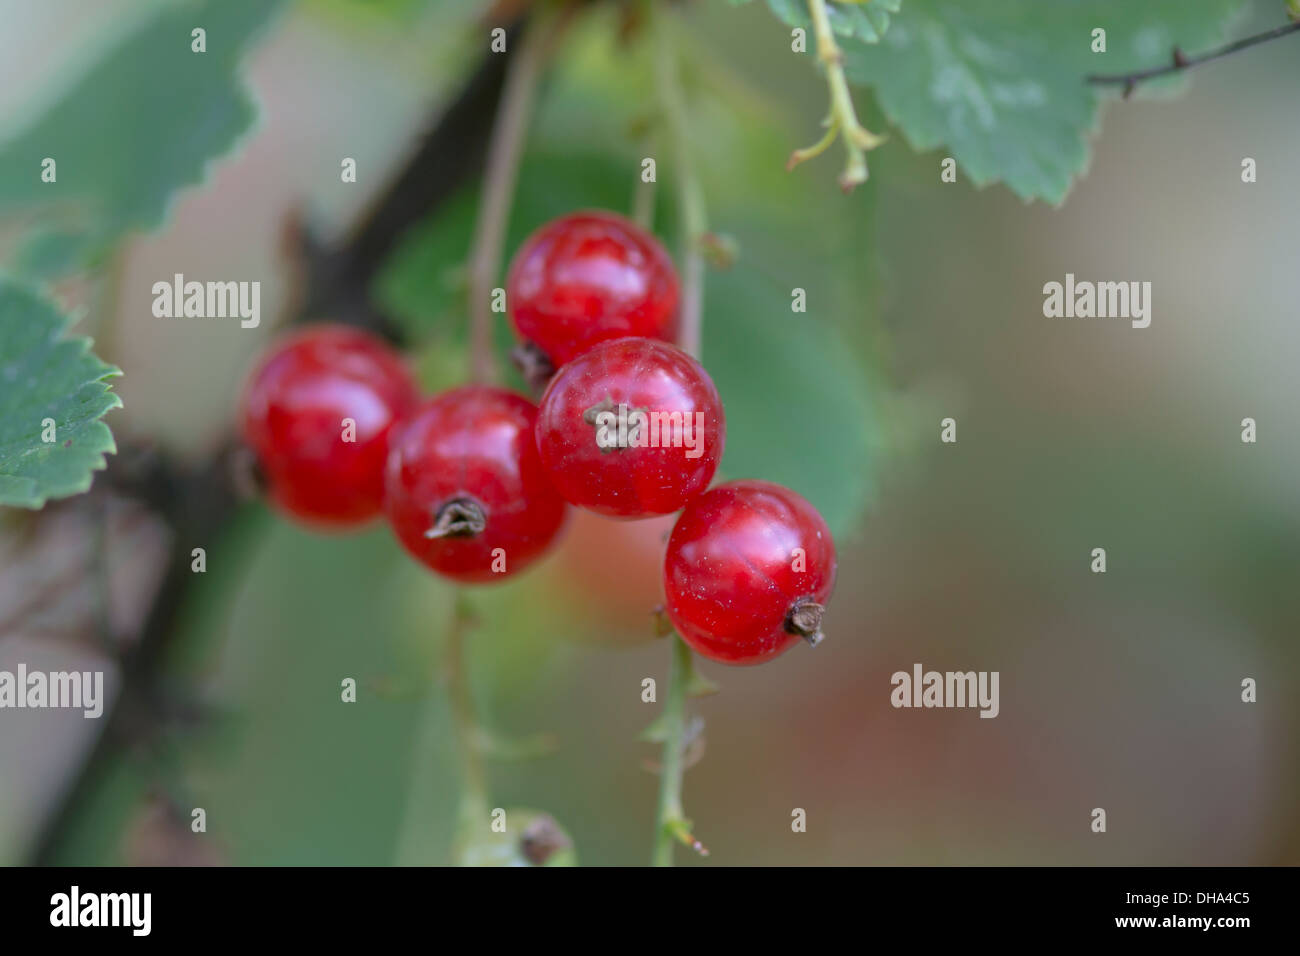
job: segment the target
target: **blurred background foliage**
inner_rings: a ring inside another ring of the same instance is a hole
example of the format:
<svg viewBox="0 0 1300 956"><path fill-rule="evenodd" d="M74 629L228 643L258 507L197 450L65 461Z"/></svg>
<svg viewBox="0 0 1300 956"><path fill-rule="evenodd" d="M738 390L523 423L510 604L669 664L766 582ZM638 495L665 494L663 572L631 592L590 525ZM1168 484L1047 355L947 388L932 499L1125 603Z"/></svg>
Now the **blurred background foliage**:
<svg viewBox="0 0 1300 956"><path fill-rule="evenodd" d="M1282 42L1199 71L1187 97L1111 106L1090 167L1064 207L1023 203L1013 194L1057 201L1084 166L1100 97L1080 83L1090 21L1123 16L1118 4L903 1L876 44L851 58L860 117L892 138L871 156L872 180L849 197L837 190L831 155L785 173L784 158L817 135L826 84L764 3L686 2L674 27L711 228L736 240L736 263L708 274L704 358L728 409L725 477L768 477L807 494L835 528L843 562L825 644L751 671L703 665L723 691L693 706L706 719L704 759L686 774L686 807L721 863L1296 863L1300 856L1296 621L1300 621L1294 297L1296 186L1288 171L1300 148L1294 48ZM0 61L24 89L0 83L0 251L15 273L51 277L103 358L125 370L110 424L120 438L147 435L181 458L201 460L227 430L239 380L294 292L280 243L286 217L302 213L324 239L343 238L403 162L432 105L451 99L486 44L472 4L430 0L140 3L129 18L84 0L0 1ZM191 591L165 673L204 717L123 754L57 840L52 858L61 863L193 862L374 864L447 860L460 792L444 690L430 681L451 614L452 591L403 557L384 528L322 540L250 505L208 548L208 571ZM473 592L472 679L487 726L504 737L554 734L553 755L490 763L493 805L544 807L571 832L583 864L644 862L654 821L653 749L635 739L659 708L641 701L641 679L666 675L667 649L651 632L665 522L628 525L576 514L560 552L517 582ZM571 29L541 92L510 224L506 256L543 220L578 207L633 208L642 157L659 157L654 227L672 245L674 168L660 139L647 44L621 36L619 11L593 8ZM408 233L371 291L405 333L429 389L459 382L466 362L463 266L478 199L472 184ZM0 716L0 863L22 862L96 726L60 713ZM1109 71L1217 39L1238 3L1156 4L1112 29ZM263 281L263 326L156 320L148 287L173 274ZM891 709L889 675L918 661L931 668L1001 670L1002 715ZM1071 271L1083 278L1153 281L1153 325L1042 319L1041 285ZM93 201L33 211L23 183L53 140L70 159L95 158ZM0 633L0 667L46 655L112 668L87 642ZM1257 2L1231 24L1242 33L1278 22L1281 4ZM185 39L202 19L213 51L196 72ZM209 834L196 840L175 808L205 807ZM1001 106L991 132L972 129L982 94ZM1088 812L1107 807L1111 833L1090 834ZM358 158L358 184L339 183L341 156ZM938 421L957 418L959 443L940 445ZM1242 446L1239 421L1260 421L1260 444ZM957 155L958 184L940 183L939 161ZM1089 574L1089 552L1107 547L1108 574ZM1260 182L1241 184L1241 157L1258 159ZM1259 704L1239 702L1244 676L1259 680ZM342 678L358 680L358 703L339 703ZM792 808L808 810L808 833L790 832ZM793 288L807 290L808 313L790 312Z"/></svg>

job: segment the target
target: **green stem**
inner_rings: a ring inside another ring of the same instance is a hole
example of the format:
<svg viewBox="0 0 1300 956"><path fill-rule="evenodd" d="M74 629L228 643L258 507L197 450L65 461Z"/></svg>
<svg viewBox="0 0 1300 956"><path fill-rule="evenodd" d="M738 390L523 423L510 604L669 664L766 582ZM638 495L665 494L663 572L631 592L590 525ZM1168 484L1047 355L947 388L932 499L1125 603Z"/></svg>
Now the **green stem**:
<svg viewBox="0 0 1300 956"><path fill-rule="evenodd" d="M678 56L674 46L670 18L656 6L651 8L656 45L654 59L658 102L663 115L667 144L674 163L673 171L679 215L682 291L679 335L682 348L698 358L702 347L704 272L703 242L708 231L706 203L690 149L691 139L685 97L680 83ZM701 852L706 852L690 831L690 821L685 818L681 794L684 771L687 681L692 669L691 650L679 636L671 634L672 649L661 726L664 733L655 839L652 860L654 866L672 866L674 842L681 842Z"/></svg>
<svg viewBox="0 0 1300 956"><path fill-rule="evenodd" d="M466 834L475 834L487 828L491 810L487 794L487 783L464 646L472 623L472 611L461 591L451 593L452 610L442 648L441 667L432 661L423 683L423 699L416 726L412 751L412 769L396 851L396 864L403 866L426 866L438 860L440 836L428 818L429 808L446 785L446 775L438 770L430 758L446 745L448 716L450 717L461 786L452 854L461 854Z"/></svg>
<svg viewBox="0 0 1300 956"><path fill-rule="evenodd" d="M471 370L473 381L489 384L497 380L498 372L493 342L492 287L500 271L504 243L529 124L532 114L538 82L556 32L555 13L544 4L539 4L540 11L529 22L519 51L513 54L489 143L478 215L467 268L470 326Z"/></svg>
<svg viewBox="0 0 1300 956"><path fill-rule="evenodd" d="M653 231L654 217L655 183L651 182L645 182L638 178L633 200L632 219L639 226L648 232Z"/></svg>
<svg viewBox="0 0 1300 956"><path fill-rule="evenodd" d="M120 247L111 257L95 292L95 303L86 333L94 340L96 354L106 361L113 362L119 346L117 325L120 312L120 297L125 267L126 257Z"/></svg>
<svg viewBox="0 0 1300 956"><path fill-rule="evenodd" d="M454 609L445 649L445 670L462 779L460 815L463 823L479 827L486 825L490 812L487 787L487 777L479 737L479 727L473 701L470 677L465 654L466 639L471 611L463 595L459 591L453 599Z"/></svg>
<svg viewBox="0 0 1300 956"><path fill-rule="evenodd" d="M691 153L689 122L678 71L678 59L673 43L668 15L655 13L656 52L655 61L658 96L666 127L668 145L673 158L680 225L682 292L680 319L680 343L685 350L698 358L701 352L704 270L702 243L708 230L706 205Z"/></svg>
<svg viewBox="0 0 1300 956"><path fill-rule="evenodd" d="M883 138L869 132L858 120L843 65L843 55L834 37L825 0L806 0L813 23L819 58L825 69L831 100L828 135L814 147L796 152L791 158L791 166L822 151L837 131L842 134L847 154L847 163L839 181L842 189L847 192L868 179L868 172L865 152L883 143Z"/></svg>
<svg viewBox="0 0 1300 956"><path fill-rule="evenodd" d="M443 782L430 758L443 746L446 730L441 694L434 694L431 679L429 691L422 702L415 726L411 763L411 774L407 790L404 813L397 840L395 862L399 866L426 866L437 861L438 848L428 816L428 806L436 799Z"/></svg>
<svg viewBox="0 0 1300 956"><path fill-rule="evenodd" d="M685 818L681 795L684 772L687 681L692 665L690 648L675 633L670 638L672 645L669 674L661 723L664 735L655 840L652 861L653 866L673 866L673 843L679 842L703 854L708 853L691 832L691 822Z"/></svg>

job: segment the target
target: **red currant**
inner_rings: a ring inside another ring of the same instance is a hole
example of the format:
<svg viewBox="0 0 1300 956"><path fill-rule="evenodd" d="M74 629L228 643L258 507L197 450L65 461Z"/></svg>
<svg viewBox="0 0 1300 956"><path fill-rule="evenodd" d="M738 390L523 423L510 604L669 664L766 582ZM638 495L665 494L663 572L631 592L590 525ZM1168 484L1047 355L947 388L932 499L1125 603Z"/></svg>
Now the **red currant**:
<svg viewBox="0 0 1300 956"><path fill-rule="evenodd" d="M627 336L642 336L672 341L677 335L678 281L671 258L655 238L629 220L611 213L595 211L562 216L539 229L523 243L513 259L507 278L507 303L516 331L521 338L538 346L557 367L602 341Z"/></svg>
<svg viewBox="0 0 1300 956"><path fill-rule="evenodd" d="M567 509L543 472L533 437L537 408L526 398L500 388L469 386L446 392L423 405L395 434L387 466L385 511L396 536L411 555L438 573L463 582L500 581L526 567L545 552L561 529Z"/></svg>
<svg viewBox="0 0 1300 956"><path fill-rule="evenodd" d="M647 338L626 338L602 343L559 369L540 401L536 432L542 464L559 493L569 502L612 517L637 518L674 512L709 485L723 452L725 428L721 401L711 379L699 363L677 347Z"/></svg>
<svg viewBox="0 0 1300 956"><path fill-rule="evenodd" d="M780 485L759 481L735 481L718 486L687 504L670 537L663 569L667 614L685 641L700 654L726 664L753 665L782 654L802 638L815 645L821 638L821 615L835 583L836 553L830 532L819 513L802 497Z"/></svg>
<svg viewBox="0 0 1300 956"><path fill-rule="evenodd" d="M244 441L254 452L272 502L286 512L314 525L343 526L358 524L376 515L382 507L383 479L389 433L395 422L418 403L417 386L397 353L371 333L341 325L312 325L272 349L250 376L242 397L241 429Z"/></svg>

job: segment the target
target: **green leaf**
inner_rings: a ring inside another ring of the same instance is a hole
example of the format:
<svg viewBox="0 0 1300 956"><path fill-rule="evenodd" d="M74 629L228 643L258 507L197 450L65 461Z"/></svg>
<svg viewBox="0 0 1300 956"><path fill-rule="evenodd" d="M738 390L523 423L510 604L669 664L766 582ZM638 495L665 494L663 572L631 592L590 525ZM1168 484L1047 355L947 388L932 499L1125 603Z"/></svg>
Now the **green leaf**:
<svg viewBox="0 0 1300 956"><path fill-rule="evenodd" d="M1087 73L1121 72L1166 62L1176 46L1189 53L1219 42L1243 0L962 0L908 0L881 44L870 48L844 44L846 72L852 81L871 86L884 113L917 151L946 147L970 181L979 186L1000 181L1022 198L1062 202L1075 176L1085 170L1089 155L1088 136L1094 127L1104 91L1085 82ZM1091 49L1094 28L1106 29L1107 52L1093 54Z"/></svg>
<svg viewBox="0 0 1300 956"><path fill-rule="evenodd" d="M38 250L20 250L20 261L43 273L92 263L113 241L129 230L159 226L177 189L204 181L210 161L230 151L253 124L256 109L236 71L245 44L282 4L282 0L206 0L200 3L170 4L116 46L64 91L51 106L21 131L6 130L0 156L0 207L37 210L45 220L58 220L56 248L49 248L49 232L37 236ZM206 29L206 53L191 52L191 29ZM42 182L43 159L56 161L56 182Z"/></svg>
<svg viewBox="0 0 1300 956"><path fill-rule="evenodd" d="M19 248L13 263L14 271L33 280L51 279L75 270L79 263L84 261L89 252L90 238L84 233L63 229L42 229L32 232Z"/></svg>
<svg viewBox="0 0 1300 956"><path fill-rule="evenodd" d="M832 328L806 314L790 312L790 285L779 281L779 266L742 254L740 267L708 276L703 359L723 398L727 420L727 437L721 471L725 479L756 478L780 483L802 494L821 512L835 536L844 535L856 525L873 494L878 440L875 411L868 383L847 346Z"/></svg>
<svg viewBox="0 0 1300 956"><path fill-rule="evenodd" d="M902 0L845 0L845 2L828 2L827 7L831 28L837 35L869 44L877 44L884 35L890 24L890 15L899 13ZM775 15L789 26L811 29L811 21L806 0L768 0L768 4Z"/></svg>
<svg viewBox="0 0 1300 956"><path fill-rule="evenodd" d="M117 451L110 430L99 418L122 402L105 381L121 372L92 355L88 338L62 336L70 321L53 304L30 289L10 280L0 279L0 504L39 509L47 500L83 492L90 487L93 471L105 468L104 454Z"/></svg>

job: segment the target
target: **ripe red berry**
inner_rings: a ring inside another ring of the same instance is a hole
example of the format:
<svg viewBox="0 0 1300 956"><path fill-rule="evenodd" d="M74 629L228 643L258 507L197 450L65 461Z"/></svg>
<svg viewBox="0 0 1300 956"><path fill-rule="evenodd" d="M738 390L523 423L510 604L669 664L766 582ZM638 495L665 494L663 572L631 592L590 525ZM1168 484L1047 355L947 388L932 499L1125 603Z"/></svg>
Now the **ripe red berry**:
<svg viewBox="0 0 1300 956"><path fill-rule="evenodd" d="M469 386L446 392L423 405L394 435L386 473L385 512L398 539L412 556L438 573L463 582L500 581L526 567L546 551L564 523L565 504L543 473L533 438L537 407L523 397L500 388Z"/></svg>
<svg viewBox="0 0 1300 956"><path fill-rule="evenodd" d="M709 485L722 455L725 433L722 403L710 378L700 364L676 346L645 338L625 338L600 344L562 367L555 375L540 402L536 432L542 464L555 487L568 502L608 515L630 519L672 513Z"/></svg>
<svg viewBox="0 0 1300 956"><path fill-rule="evenodd" d="M723 663L750 665L778 656L802 638L815 645L821 638L821 616L836 579L836 553L830 533L819 513L802 497L780 485L759 481L739 481L722 484L691 502L683 511L669 539L663 572L667 614L685 641L700 654Z"/></svg>
<svg viewBox="0 0 1300 956"><path fill-rule="evenodd" d="M557 367L602 341L627 336L641 336L673 341L677 335L678 281L671 258L656 238L629 220L611 213L595 211L562 216L540 228L525 241L513 259L507 278L507 303L514 326L520 338L539 347Z"/></svg>
<svg viewBox="0 0 1300 956"><path fill-rule="evenodd" d="M365 331L340 325L322 324L308 327L271 349L250 376L242 396L241 429L244 441L254 452L272 502L286 512L312 524L338 527L362 523L378 513L382 504L384 467L392 425L418 403L417 386L398 354L382 341Z"/></svg>

